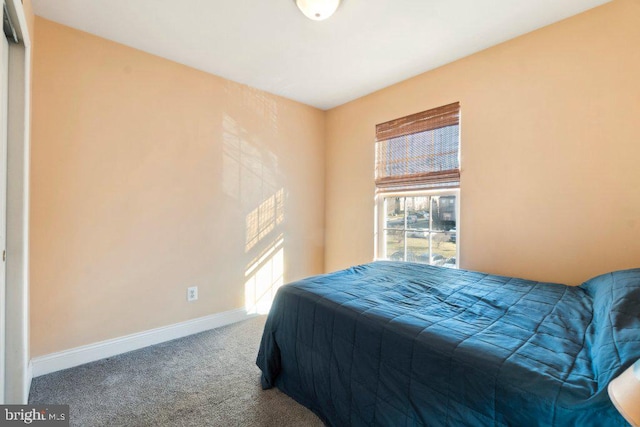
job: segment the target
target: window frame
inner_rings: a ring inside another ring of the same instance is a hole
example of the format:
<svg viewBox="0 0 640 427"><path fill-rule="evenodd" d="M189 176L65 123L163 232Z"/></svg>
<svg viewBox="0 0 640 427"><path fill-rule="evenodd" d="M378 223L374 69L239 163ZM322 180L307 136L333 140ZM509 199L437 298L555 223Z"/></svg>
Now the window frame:
<svg viewBox="0 0 640 427"><path fill-rule="evenodd" d="M456 202L455 216L456 226L456 259L455 268L458 269L460 264L460 238L461 234L460 219L461 206L460 191L460 188L420 190L390 191L388 192L378 191L375 196L375 219L374 242L374 261L389 260L384 253L386 246L386 213L384 205L385 198L396 197L415 197L438 196L456 196ZM407 232L406 213L405 209L405 225L402 232ZM430 263L425 263L425 265L433 265ZM430 229L429 234L434 233ZM430 211L430 222L431 220L431 209ZM409 261L399 261L402 262L411 262Z"/></svg>

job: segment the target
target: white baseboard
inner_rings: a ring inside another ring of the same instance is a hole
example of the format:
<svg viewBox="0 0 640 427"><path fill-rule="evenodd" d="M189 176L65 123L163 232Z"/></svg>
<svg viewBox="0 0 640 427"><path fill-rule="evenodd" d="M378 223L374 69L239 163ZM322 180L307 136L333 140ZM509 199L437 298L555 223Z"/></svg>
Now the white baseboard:
<svg viewBox="0 0 640 427"><path fill-rule="evenodd" d="M247 313L245 309L236 309L199 318L175 324L100 342L33 358L31 362L32 366L32 378L61 370L146 347L223 326L256 316Z"/></svg>

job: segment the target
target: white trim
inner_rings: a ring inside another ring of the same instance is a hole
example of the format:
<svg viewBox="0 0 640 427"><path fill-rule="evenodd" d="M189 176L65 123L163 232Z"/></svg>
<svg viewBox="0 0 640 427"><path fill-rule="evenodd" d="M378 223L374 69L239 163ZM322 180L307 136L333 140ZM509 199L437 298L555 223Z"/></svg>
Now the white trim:
<svg viewBox="0 0 640 427"><path fill-rule="evenodd" d="M29 393L30 375L28 367L29 361L29 188L30 144L31 54L31 42L25 13L21 0L7 0L6 3L21 44L9 43L9 92L7 159L7 206L6 210L7 226L6 292L5 377L5 404L27 404L26 397Z"/></svg>
<svg viewBox="0 0 640 427"><path fill-rule="evenodd" d="M175 339L238 322L256 316L247 313L245 309L237 309L202 317L163 327L153 329L91 344L38 357L31 359L33 377L39 376L128 352Z"/></svg>
<svg viewBox="0 0 640 427"><path fill-rule="evenodd" d="M0 99L1 104L0 109L1 113L0 118L0 252L6 248L6 193L7 169L8 116L9 48L7 38L2 35L0 43L2 47L0 79L0 86L2 89ZM4 396L5 392L5 337L6 327L5 323L6 299L6 265L3 259L0 263L0 381L0 404L4 404L5 400Z"/></svg>

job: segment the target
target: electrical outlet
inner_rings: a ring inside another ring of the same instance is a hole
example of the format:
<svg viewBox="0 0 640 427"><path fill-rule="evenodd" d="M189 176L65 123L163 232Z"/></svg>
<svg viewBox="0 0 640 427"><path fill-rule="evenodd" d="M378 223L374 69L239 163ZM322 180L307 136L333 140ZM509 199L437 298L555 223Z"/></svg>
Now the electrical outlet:
<svg viewBox="0 0 640 427"><path fill-rule="evenodd" d="M188 287L187 290L187 301L192 302L190 301L194 301L198 299L198 287L196 286L192 287Z"/></svg>

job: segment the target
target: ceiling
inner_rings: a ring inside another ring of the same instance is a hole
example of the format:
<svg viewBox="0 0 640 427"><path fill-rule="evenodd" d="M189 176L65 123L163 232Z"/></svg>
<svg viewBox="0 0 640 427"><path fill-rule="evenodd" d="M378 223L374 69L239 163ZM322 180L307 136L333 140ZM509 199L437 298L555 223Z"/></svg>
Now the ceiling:
<svg viewBox="0 0 640 427"><path fill-rule="evenodd" d="M335 15L324 21L310 21L298 9L292 0L32 0L35 13L41 17L133 47L240 83L323 109L331 108L491 46L610 1L608 0L343 0Z"/></svg>

